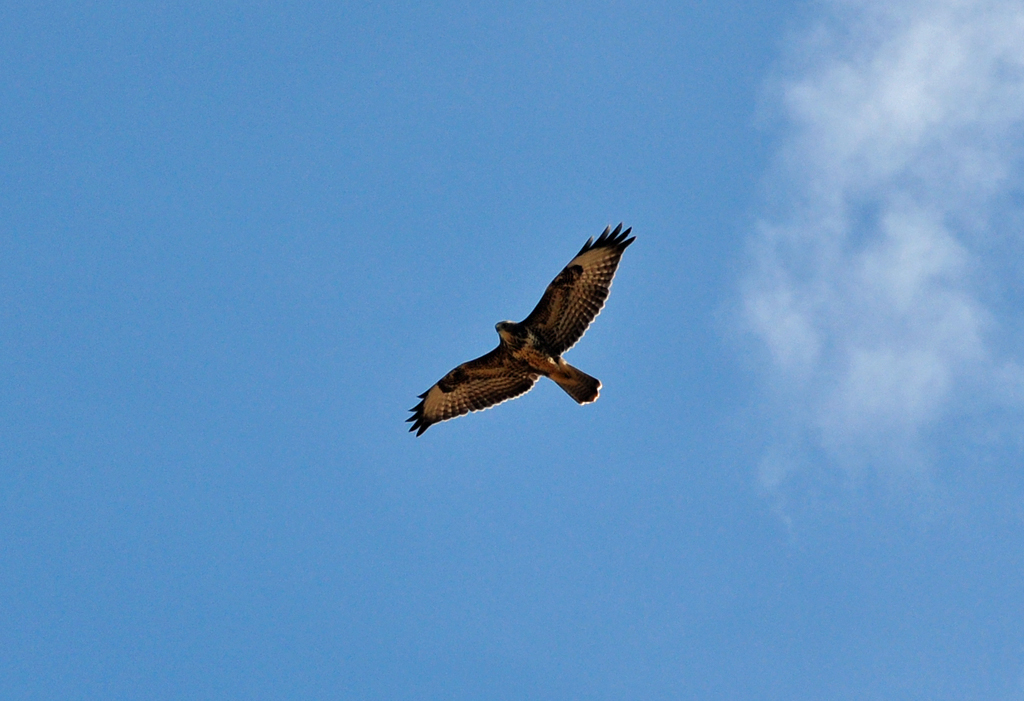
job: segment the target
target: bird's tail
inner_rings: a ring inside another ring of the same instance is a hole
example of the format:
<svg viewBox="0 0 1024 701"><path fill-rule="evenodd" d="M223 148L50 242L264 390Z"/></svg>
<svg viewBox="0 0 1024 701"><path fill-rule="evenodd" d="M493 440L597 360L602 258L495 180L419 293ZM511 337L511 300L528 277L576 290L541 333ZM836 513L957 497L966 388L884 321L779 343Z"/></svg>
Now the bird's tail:
<svg viewBox="0 0 1024 701"><path fill-rule="evenodd" d="M549 377L554 381L579 404L584 404L592 402L598 398L601 385L600 381L563 361L557 372L553 372Z"/></svg>

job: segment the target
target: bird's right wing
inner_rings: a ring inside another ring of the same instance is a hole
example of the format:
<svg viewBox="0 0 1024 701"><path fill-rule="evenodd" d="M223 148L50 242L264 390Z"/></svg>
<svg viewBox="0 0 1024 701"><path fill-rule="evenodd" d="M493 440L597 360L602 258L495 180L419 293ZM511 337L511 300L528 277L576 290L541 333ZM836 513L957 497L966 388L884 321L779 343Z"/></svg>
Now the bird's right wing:
<svg viewBox="0 0 1024 701"><path fill-rule="evenodd" d="M503 346L499 346L486 355L459 365L447 374L426 392L419 395L422 401L410 410L414 414L406 420L413 424L410 430L420 435L433 424L460 416L473 411L480 411L523 394L532 388L539 376L523 364L512 358Z"/></svg>

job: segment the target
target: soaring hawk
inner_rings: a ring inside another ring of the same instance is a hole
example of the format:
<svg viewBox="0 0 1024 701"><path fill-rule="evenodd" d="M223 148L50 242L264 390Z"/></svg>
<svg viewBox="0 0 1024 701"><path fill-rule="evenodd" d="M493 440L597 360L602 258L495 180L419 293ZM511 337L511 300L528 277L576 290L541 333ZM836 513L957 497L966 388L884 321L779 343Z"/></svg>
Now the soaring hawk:
<svg viewBox="0 0 1024 701"><path fill-rule="evenodd" d="M579 252L549 285L537 306L522 322L501 321L495 325L500 338L498 347L482 357L460 364L419 397L423 400L412 409L413 415L407 419L418 437L433 424L487 408L526 393L542 375L552 379L579 404L591 403L598 398L601 382L567 363L560 357L578 342L603 307L623 252L636 239L620 224L613 232L608 226L597 240L589 239Z"/></svg>

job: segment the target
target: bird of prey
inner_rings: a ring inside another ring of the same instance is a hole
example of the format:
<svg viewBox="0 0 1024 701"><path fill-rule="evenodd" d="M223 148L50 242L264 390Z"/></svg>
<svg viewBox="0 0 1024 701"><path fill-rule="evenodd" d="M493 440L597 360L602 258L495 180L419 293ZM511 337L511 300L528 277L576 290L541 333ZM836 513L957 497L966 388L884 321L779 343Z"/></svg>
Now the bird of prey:
<svg viewBox="0 0 1024 701"><path fill-rule="evenodd" d="M463 363L449 372L426 392L420 395L421 401L412 409L413 415L407 419L418 437L433 424L490 407L523 394L531 389L540 376L549 377L580 405L598 399L601 382L567 363L560 357L578 342L603 307L623 252L636 239L620 224L612 231L608 226L597 240L590 238L578 253L550 284L534 310L522 322L502 321L495 325L500 338L498 347L480 358Z"/></svg>

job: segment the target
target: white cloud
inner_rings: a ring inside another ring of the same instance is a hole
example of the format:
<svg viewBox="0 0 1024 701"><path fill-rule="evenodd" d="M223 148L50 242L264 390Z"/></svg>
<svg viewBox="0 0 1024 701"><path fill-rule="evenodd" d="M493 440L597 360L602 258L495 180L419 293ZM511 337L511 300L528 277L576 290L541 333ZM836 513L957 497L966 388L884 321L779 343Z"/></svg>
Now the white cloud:
<svg viewBox="0 0 1024 701"><path fill-rule="evenodd" d="M800 65L777 83L776 99L787 134L769 183L771 215L765 217L754 240L756 267L745 283L745 321L767 350L776 392L789 422L788 432L804 436L841 463L864 452L894 456L887 466L895 466L935 423L956 410L964 396L1003 406L1022 402L1024 350L1007 341L1024 320L1024 309L1014 310L1012 273L1024 274L1024 234L1018 228L1024 203L1021 158L1024 153L1024 1L938 0L864 0L827 4L829 18L808 35ZM781 480L776 448L765 482Z"/></svg>

